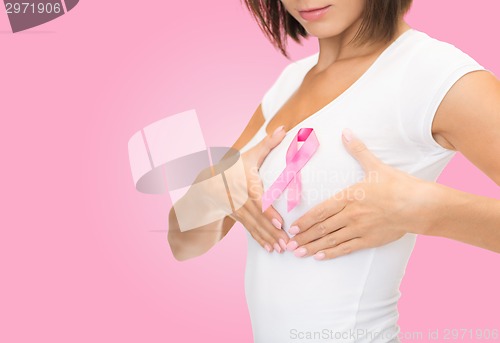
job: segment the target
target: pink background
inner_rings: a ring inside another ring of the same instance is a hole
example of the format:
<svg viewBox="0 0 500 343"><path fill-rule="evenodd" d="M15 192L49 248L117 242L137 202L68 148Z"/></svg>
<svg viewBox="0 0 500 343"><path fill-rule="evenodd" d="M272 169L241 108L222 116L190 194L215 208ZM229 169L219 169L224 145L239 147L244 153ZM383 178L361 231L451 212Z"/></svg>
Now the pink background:
<svg viewBox="0 0 500 343"><path fill-rule="evenodd" d="M252 342L250 321L245 302L243 282L246 245L243 226L238 225L223 241L203 257L181 263L173 259L166 238L169 197L137 193L132 182L126 144L132 134L148 124L169 115L194 108L198 113L208 145L232 145L259 103L262 96L288 61L267 41L240 1L211 2L163 1L84 1L59 19L23 33L11 34L5 11L0 12L0 99L2 120L1 149L3 178L0 253L0 342ZM401 289L400 324L402 332L454 329L500 328L499 255L447 239L419 237ZM498 43L500 3L496 1L416 0L406 22L436 38L455 44L496 75L500 75L500 50ZM499 198L499 187L458 153L438 181L445 185L482 195ZM291 58L298 59L318 51L314 36L302 46L290 43Z"/></svg>

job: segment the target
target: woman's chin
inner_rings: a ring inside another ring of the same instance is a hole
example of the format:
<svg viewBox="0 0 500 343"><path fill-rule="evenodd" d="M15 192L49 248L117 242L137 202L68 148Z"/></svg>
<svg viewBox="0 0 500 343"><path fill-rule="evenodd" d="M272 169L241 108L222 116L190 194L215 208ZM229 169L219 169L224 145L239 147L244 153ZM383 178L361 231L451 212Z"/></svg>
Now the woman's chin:
<svg viewBox="0 0 500 343"><path fill-rule="evenodd" d="M333 36L331 35L333 34L329 33L314 31L309 31L305 30L308 32L309 36L316 37L314 38L322 39L327 38Z"/></svg>
<svg viewBox="0 0 500 343"><path fill-rule="evenodd" d="M307 33L311 36L313 36L319 39L331 37L339 34L343 30L337 30L333 29L330 27L328 28L324 27L320 27L317 24L314 28L312 24L307 26L303 26Z"/></svg>

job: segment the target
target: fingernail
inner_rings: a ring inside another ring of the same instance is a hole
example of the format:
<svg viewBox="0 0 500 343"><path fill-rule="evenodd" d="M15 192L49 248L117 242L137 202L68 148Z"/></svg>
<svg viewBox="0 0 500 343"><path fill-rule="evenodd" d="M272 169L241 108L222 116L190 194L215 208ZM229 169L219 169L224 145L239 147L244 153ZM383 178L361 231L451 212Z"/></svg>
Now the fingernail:
<svg viewBox="0 0 500 343"><path fill-rule="evenodd" d="M279 243L274 243L274 247L277 252L280 253L281 253L281 247L277 244Z"/></svg>
<svg viewBox="0 0 500 343"><path fill-rule="evenodd" d="M284 249L282 250L286 250L287 246L285 242L281 237L279 240L279 242L280 246Z"/></svg>
<svg viewBox="0 0 500 343"><path fill-rule="evenodd" d="M266 250L270 253L272 250L271 246L269 244L265 244L265 246L264 246Z"/></svg>
<svg viewBox="0 0 500 343"><path fill-rule="evenodd" d="M345 128L342 132L343 135L346 141L349 142L352 140L353 136L353 134L351 130L347 128Z"/></svg>
<svg viewBox="0 0 500 343"><path fill-rule="evenodd" d="M293 241L289 241L287 245L287 249L288 251L292 251L296 249L298 247L298 243L297 242L292 240Z"/></svg>
<svg viewBox="0 0 500 343"><path fill-rule="evenodd" d="M272 223L277 229L281 229L281 224L276 218L272 218L271 223L272 221Z"/></svg>
<svg viewBox="0 0 500 343"><path fill-rule="evenodd" d="M294 255L298 257L302 257L302 256L306 255L307 251L308 250L304 247L302 247L294 251Z"/></svg>
<svg viewBox="0 0 500 343"><path fill-rule="evenodd" d="M300 230L298 226L292 226L291 228L290 226L289 233L292 234L297 234Z"/></svg>
<svg viewBox="0 0 500 343"><path fill-rule="evenodd" d="M284 128L284 125L280 125L282 126L277 127L273 133L273 136Z"/></svg>
<svg viewBox="0 0 500 343"><path fill-rule="evenodd" d="M324 259L326 255L325 254L324 252L317 252L314 256L314 257L316 260L320 260Z"/></svg>

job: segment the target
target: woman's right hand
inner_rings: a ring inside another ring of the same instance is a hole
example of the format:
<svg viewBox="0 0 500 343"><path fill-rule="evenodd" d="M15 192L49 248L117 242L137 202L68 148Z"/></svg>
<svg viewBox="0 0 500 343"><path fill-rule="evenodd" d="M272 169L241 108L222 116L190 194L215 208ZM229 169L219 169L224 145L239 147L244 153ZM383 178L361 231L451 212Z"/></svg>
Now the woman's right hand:
<svg viewBox="0 0 500 343"><path fill-rule="evenodd" d="M269 206L263 214L262 211L262 200L263 188L262 181L259 174L259 169L270 151L280 143L286 134L282 126L275 130L273 134L267 136L256 145L241 155L246 175L246 183L248 195L247 201L238 209L229 216L237 221L241 222L255 240L264 248L269 252L275 250L280 253L285 252L289 238L282 228L283 219L273 206Z"/></svg>

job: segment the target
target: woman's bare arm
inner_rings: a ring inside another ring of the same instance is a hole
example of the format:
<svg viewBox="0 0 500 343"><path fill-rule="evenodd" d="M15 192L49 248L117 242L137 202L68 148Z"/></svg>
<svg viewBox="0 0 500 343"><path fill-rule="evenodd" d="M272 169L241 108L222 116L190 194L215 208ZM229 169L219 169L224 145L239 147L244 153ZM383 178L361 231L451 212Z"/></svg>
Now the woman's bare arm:
<svg viewBox="0 0 500 343"><path fill-rule="evenodd" d="M174 256L177 260L183 260L201 255L206 252L226 235L235 223L235 220L228 216L223 219L198 228L186 231L180 231L177 219L175 212L172 207L169 213L169 220L168 241ZM261 107L261 105L259 105L241 134L232 147L239 150L247 144L258 131L265 122Z"/></svg>
<svg viewBox="0 0 500 343"><path fill-rule="evenodd" d="M447 94L439 107L434 120L432 128L433 135L437 142L446 148L459 151L470 161L492 179L499 186L500 184L500 81L491 73L487 71L474 71L465 75L457 81ZM500 199L494 199L463 192L443 186L437 189L437 194L441 206L437 210L436 223L427 234L450 238L500 253Z"/></svg>
<svg viewBox="0 0 500 343"><path fill-rule="evenodd" d="M327 260L363 249L381 246L399 239L406 233L445 237L492 251L500 253L500 200L463 192L437 183L420 179L386 164L376 157L358 137L350 131L344 129L342 141L346 149L363 167L365 178L360 182L346 188L325 201L318 204L292 223L297 229L297 233L289 242L290 249L296 249L296 255L302 257L314 255L316 259ZM441 103L434 118L432 133L437 142L446 148L458 150L500 186L500 98L500 82L491 74L486 71L475 71L467 74L454 84Z"/></svg>

